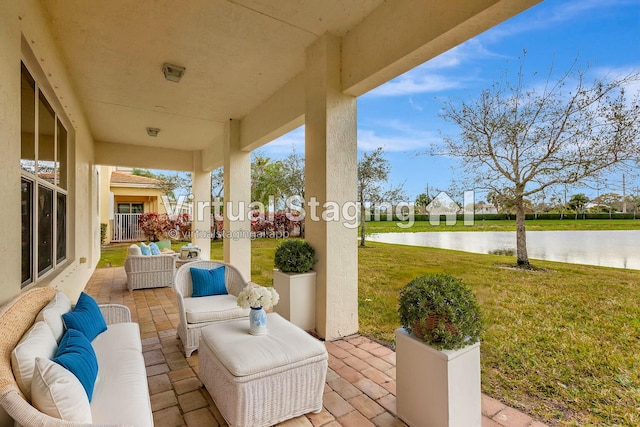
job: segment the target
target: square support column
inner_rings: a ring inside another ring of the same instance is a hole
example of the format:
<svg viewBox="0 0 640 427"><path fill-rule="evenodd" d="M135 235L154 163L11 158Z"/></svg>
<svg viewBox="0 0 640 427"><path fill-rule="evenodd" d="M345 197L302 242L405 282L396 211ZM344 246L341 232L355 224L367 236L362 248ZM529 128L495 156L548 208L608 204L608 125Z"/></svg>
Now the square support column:
<svg viewBox="0 0 640 427"><path fill-rule="evenodd" d="M332 340L358 332L358 273L357 228L351 216L355 217L355 208L357 180L357 159L356 98L342 93L341 86L341 40L333 35L325 35L307 49L306 56L305 85L306 89L305 134L305 195L306 199L305 238L314 248L319 260L315 267L317 274L316 311L316 328L319 335L328 340Z"/></svg>
<svg viewBox="0 0 640 427"><path fill-rule="evenodd" d="M201 250L201 258L206 260L210 259L211 239L211 173L207 171L202 171L200 167L194 164L194 170L192 174L193 213L192 230L192 236L191 240L193 245L198 246ZM197 155L196 164L201 164L200 159Z"/></svg>
<svg viewBox="0 0 640 427"><path fill-rule="evenodd" d="M250 152L240 150L240 121L231 119L225 126L223 156L224 154L224 239L223 243L224 253L224 260L238 268L245 280L251 280L251 224L248 217L251 193Z"/></svg>

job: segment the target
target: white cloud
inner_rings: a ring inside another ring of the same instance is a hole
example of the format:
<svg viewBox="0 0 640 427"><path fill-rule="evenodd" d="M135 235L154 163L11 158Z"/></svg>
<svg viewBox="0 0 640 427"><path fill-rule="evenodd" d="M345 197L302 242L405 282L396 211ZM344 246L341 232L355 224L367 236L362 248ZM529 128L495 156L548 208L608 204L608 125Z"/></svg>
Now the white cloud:
<svg viewBox="0 0 640 427"><path fill-rule="evenodd" d="M423 111L423 108L421 104L415 101L414 100L413 98L409 98L409 103L412 108L418 111Z"/></svg>
<svg viewBox="0 0 640 427"><path fill-rule="evenodd" d="M261 147L263 149L274 155L280 155L285 156L291 153L294 149L298 153L304 155L305 147L305 128L302 126L284 135Z"/></svg>
<svg viewBox="0 0 640 427"><path fill-rule="evenodd" d="M428 93L435 93L466 87L472 82L476 81L475 72L471 72L466 64L473 60L496 55L486 49L478 39L472 39L443 53L369 92L366 96L401 96Z"/></svg>
<svg viewBox="0 0 640 427"><path fill-rule="evenodd" d="M411 127L405 123L397 121L392 121L385 123L378 123L378 130L358 128L358 149L364 151L372 151L382 146L385 151L394 152L418 151L427 149L433 143L439 141L439 136L433 132L418 130Z"/></svg>
<svg viewBox="0 0 640 427"><path fill-rule="evenodd" d="M460 85L459 79L450 79L444 76L438 75L434 73L413 73L413 75L404 75L392 80L384 85L380 86L369 93L372 96L393 96L419 94L421 93L445 91L446 90L458 88Z"/></svg>
<svg viewBox="0 0 640 427"><path fill-rule="evenodd" d="M572 22L582 20L585 14L598 14L599 9L605 13L610 10L626 6L633 6L637 4L637 0L610 0L606 1L598 0L562 0L555 5L542 8L534 7L524 12L526 19L515 19L507 21L499 26L477 37L488 43L493 43L501 41L502 39L526 32L539 32L553 26L567 22Z"/></svg>
<svg viewBox="0 0 640 427"><path fill-rule="evenodd" d="M625 92L628 106L632 106L637 99L636 97L640 97L640 81L639 77L640 69L640 64L635 67L620 67L616 68L612 67L599 67L593 70L596 77L600 79L610 81L608 80L621 79L634 74L636 78L629 81L623 85Z"/></svg>
<svg viewBox="0 0 640 427"><path fill-rule="evenodd" d="M423 150L429 147L433 142L437 142L440 138L435 133L416 129L406 123L399 120L390 120L388 121L376 122L376 129L369 129L359 128L357 133L358 149L365 151L373 150L382 145L386 151L410 151ZM265 145L259 149L265 156L277 158L286 156L294 149L300 154L304 155L305 143L304 126L303 126Z"/></svg>
<svg viewBox="0 0 640 427"><path fill-rule="evenodd" d="M527 32L540 32L552 26L557 26L567 22L583 19L583 15L590 14L604 13L614 7L622 7L636 4L637 0L612 0L604 2L600 0L564 0L553 6L537 9L536 7L524 12L526 19L518 18L508 21L440 55L369 92L366 96L407 96L428 93L436 93L448 90L467 87L479 80L474 69L474 64L485 58L502 57L486 47L515 35Z"/></svg>
<svg viewBox="0 0 640 427"><path fill-rule="evenodd" d="M639 71L638 67L629 66L615 67L604 67L600 67L594 68L594 72L597 76L601 77L614 78L620 78L629 74L638 73Z"/></svg>

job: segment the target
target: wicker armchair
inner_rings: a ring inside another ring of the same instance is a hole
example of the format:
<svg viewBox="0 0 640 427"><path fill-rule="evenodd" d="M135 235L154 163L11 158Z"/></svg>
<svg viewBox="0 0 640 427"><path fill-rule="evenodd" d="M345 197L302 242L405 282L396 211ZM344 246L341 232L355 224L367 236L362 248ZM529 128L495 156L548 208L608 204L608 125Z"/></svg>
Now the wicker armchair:
<svg viewBox="0 0 640 427"><path fill-rule="evenodd" d="M222 261L213 261L203 260L189 263L182 266L177 270L174 281L174 289L177 299L180 318L177 334L184 346L185 356L189 357L198 347L202 328L216 322L249 316L249 309L243 309L237 306L236 298L238 293L250 283L245 281L240 272L233 266ZM192 285L190 268L212 269L220 266L225 266L225 283L228 295L218 295L192 298Z"/></svg>
<svg viewBox="0 0 640 427"><path fill-rule="evenodd" d="M147 256L139 255L129 255L125 261L125 269L127 277L127 285L130 292L136 289L163 287L168 287L172 286L175 272L175 256L170 254L162 254L158 255Z"/></svg>

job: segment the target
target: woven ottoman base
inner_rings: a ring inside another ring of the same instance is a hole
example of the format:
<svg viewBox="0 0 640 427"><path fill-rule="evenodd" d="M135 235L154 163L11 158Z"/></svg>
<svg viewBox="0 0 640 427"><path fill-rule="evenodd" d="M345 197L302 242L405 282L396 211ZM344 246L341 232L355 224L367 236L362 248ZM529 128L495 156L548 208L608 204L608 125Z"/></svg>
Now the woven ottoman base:
<svg viewBox="0 0 640 427"><path fill-rule="evenodd" d="M264 336L253 336L248 334L249 319L240 319L207 326L203 329L199 347L199 376L230 427L266 427L311 412L320 413L328 363L328 357L324 345L300 329L274 313L269 313L267 322L268 334ZM271 361L259 356L269 355Z"/></svg>

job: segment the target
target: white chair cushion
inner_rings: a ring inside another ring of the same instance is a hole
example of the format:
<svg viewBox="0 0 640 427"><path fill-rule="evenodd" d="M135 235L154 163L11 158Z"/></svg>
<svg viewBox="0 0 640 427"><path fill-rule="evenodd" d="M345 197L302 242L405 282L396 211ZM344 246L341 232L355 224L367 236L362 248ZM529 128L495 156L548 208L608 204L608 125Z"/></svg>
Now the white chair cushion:
<svg viewBox="0 0 640 427"><path fill-rule="evenodd" d="M268 334L258 337L248 334L249 324L249 319L240 319L217 323L203 328L201 338L201 345L206 345L210 349L233 376L240 377L269 371L278 368L305 361L311 362L327 359L327 352L324 344L301 329L275 313L268 313L267 318Z"/></svg>
<svg viewBox="0 0 640 427"><path fill-rule="evenodd" d="M70 371L46 358L36 357L34 372L31 388L32 404L40 411L46 414L59 419L78 423L89 424L93 423L90 405L85 391L81 383Z"/></svg>
<svg viewBox="0 0 640 427"><path fill-rule="evenodd" d="M20 389L29 401L31 398L31 384L33 376L36 357L42 357L48 359L53 358L58 348L56 340L49 326L45 322L41 321L34 324L24 335L18 344L13 350L11 354L11 364L15 379Z"/></svg>
<svg viewBox="0 0 640 427"><path fill-rule="evenodd" d="M99 369L95 385L91 406L94 424L153 426L152 412L149 398L145 365L142 353L139 328L137 323L118 323L109 325L107 330L96 337L92 342L97 357Z"/></svg>
<svg viewBox="0 0 640 427"><path fill-rule="evenodd" d="M131 244L129 248L128 249L128 255L139 256L143 255L139 246L135 244Z"/></svg>
<svg viewBox="0 0 640 427"><path fill-rule="evenodd" d="M54 297L40 312L36 317L35 322L44 321L50 328L57 342L59 343L63 335L65 330L61 315L70 311L71 311L71 303L66 295L61 291L57 291Z"/></svg>
<svg viewBox="0 0 640 427"><path fill-rule="evenodd" d="M204 323L216 321L227 320L235 318L248 316L249 309L243 309L238 306L236 296L230 295L217 295L213 296L184 298L184 306L187 323Z"/></svg>

